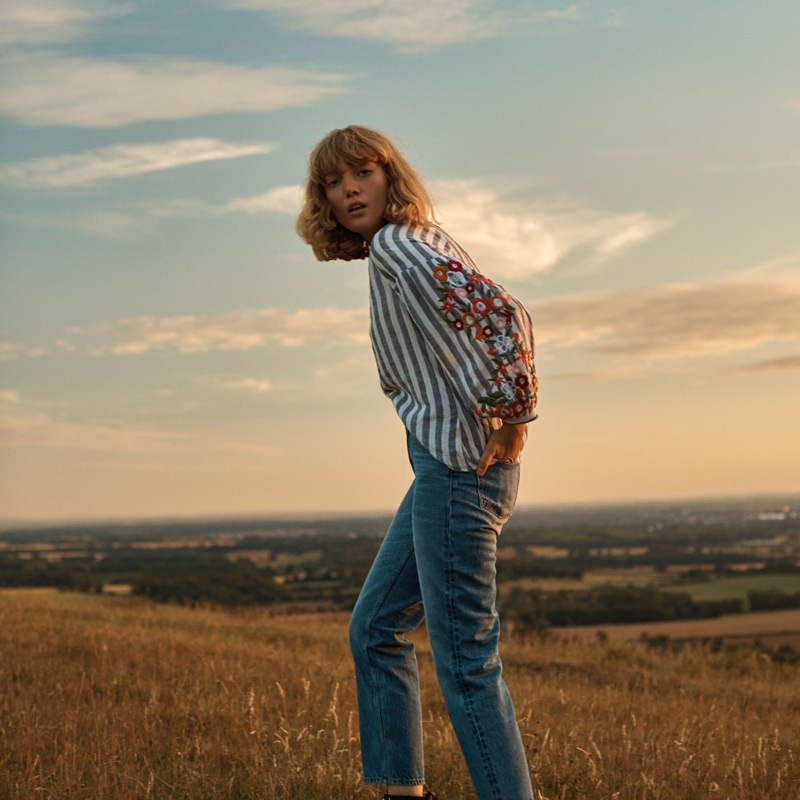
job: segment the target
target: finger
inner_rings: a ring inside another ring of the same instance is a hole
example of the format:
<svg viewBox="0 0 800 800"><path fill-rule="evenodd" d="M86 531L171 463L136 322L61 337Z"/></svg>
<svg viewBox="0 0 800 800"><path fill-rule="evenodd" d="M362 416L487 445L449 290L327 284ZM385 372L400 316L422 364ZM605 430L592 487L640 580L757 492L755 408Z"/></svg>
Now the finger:
<svg viewBox="0 0 800 800"><path fill-rule="evenodd" d="M487 448L481 456L476 469L478 476L482 477L492 462L494 457L495 452L494 448Z"/></svg>

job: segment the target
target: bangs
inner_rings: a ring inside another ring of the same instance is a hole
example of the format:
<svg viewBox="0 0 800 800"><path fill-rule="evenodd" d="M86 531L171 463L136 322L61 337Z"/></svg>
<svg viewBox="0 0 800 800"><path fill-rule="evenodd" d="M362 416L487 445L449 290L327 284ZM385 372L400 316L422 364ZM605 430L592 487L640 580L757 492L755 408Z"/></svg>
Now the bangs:
<svg viewBox="0 0 800 800"><path fill-rule="evenodd" d="M370 137L352 129L333 130L318 146L312 155L310 167L310 176L313 181L319 184L323 184L327 175L336 174L339 170L342 163L351 167L372 161L384 166L388 161L388 155L378 141L370 141Z"/></svg>

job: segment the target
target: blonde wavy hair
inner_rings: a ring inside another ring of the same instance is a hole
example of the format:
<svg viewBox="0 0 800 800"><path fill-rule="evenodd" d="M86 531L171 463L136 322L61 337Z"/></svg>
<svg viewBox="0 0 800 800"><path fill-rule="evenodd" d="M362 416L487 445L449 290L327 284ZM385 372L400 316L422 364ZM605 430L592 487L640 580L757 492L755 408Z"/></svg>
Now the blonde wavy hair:
<svg viewBox="0 0 800 800"><path fill-rule="evenodd" d="M375 130L357 125L352 125L342 129L336 129L327 134L311 152L303 206L298 218L296 228L298 235L311 246L319 261L364 259L368 256L368 244L360 235L344 228L335 218L325 193L325 177L339 171L342 162L351 168L372 160L384 168L388 181L388 197L384 216L387 223L411 223L427 225L435 221L431 199L421 179L387 136Z"/></svg>

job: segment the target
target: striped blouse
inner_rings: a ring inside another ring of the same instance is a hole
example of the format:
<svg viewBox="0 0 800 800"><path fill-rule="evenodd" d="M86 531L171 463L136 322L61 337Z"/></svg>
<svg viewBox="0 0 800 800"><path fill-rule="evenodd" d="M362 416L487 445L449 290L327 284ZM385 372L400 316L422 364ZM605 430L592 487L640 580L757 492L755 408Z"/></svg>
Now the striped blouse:
<svg viewBox="0 0 800 800"><path fill-rule="evenodd" d="M372 238L369 255L371 338L382 389L391 400L404 425L435 458L456 471L471 471L476 467L492 429L506 421L520 423L535 420L537 382L533 359L534 343L530 316L522 304L478 271L468 254L439 227L387 224Z"/></svg>

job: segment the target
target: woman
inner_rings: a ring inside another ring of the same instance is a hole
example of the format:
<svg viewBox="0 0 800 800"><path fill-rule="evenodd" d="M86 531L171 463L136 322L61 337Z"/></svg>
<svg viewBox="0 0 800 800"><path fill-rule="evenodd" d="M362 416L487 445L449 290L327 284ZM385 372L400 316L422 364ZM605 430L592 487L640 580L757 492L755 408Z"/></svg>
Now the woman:
<svg viewBox="0 0 800 800"><path fill-rule="evenodd" d="M403 636L425 618L437 678L479 800L533 800L523 745L501 669L495 578L496 540L515 503L519 479L519 461L528 422L535 419L536 387L530 317L520 303L479 272L466 252L434 223L430 197L417 174L384 134L358 125L330 132L311 153L304 205L296 229L320 260L368 258L370 284L371 338L383 392L391 399L406 429L408 450L415 477L390 526L353 611L349 638L355 664L364 781L388 785L385 799L424 795L422 728L417 666L413 645Z"/></svg>

